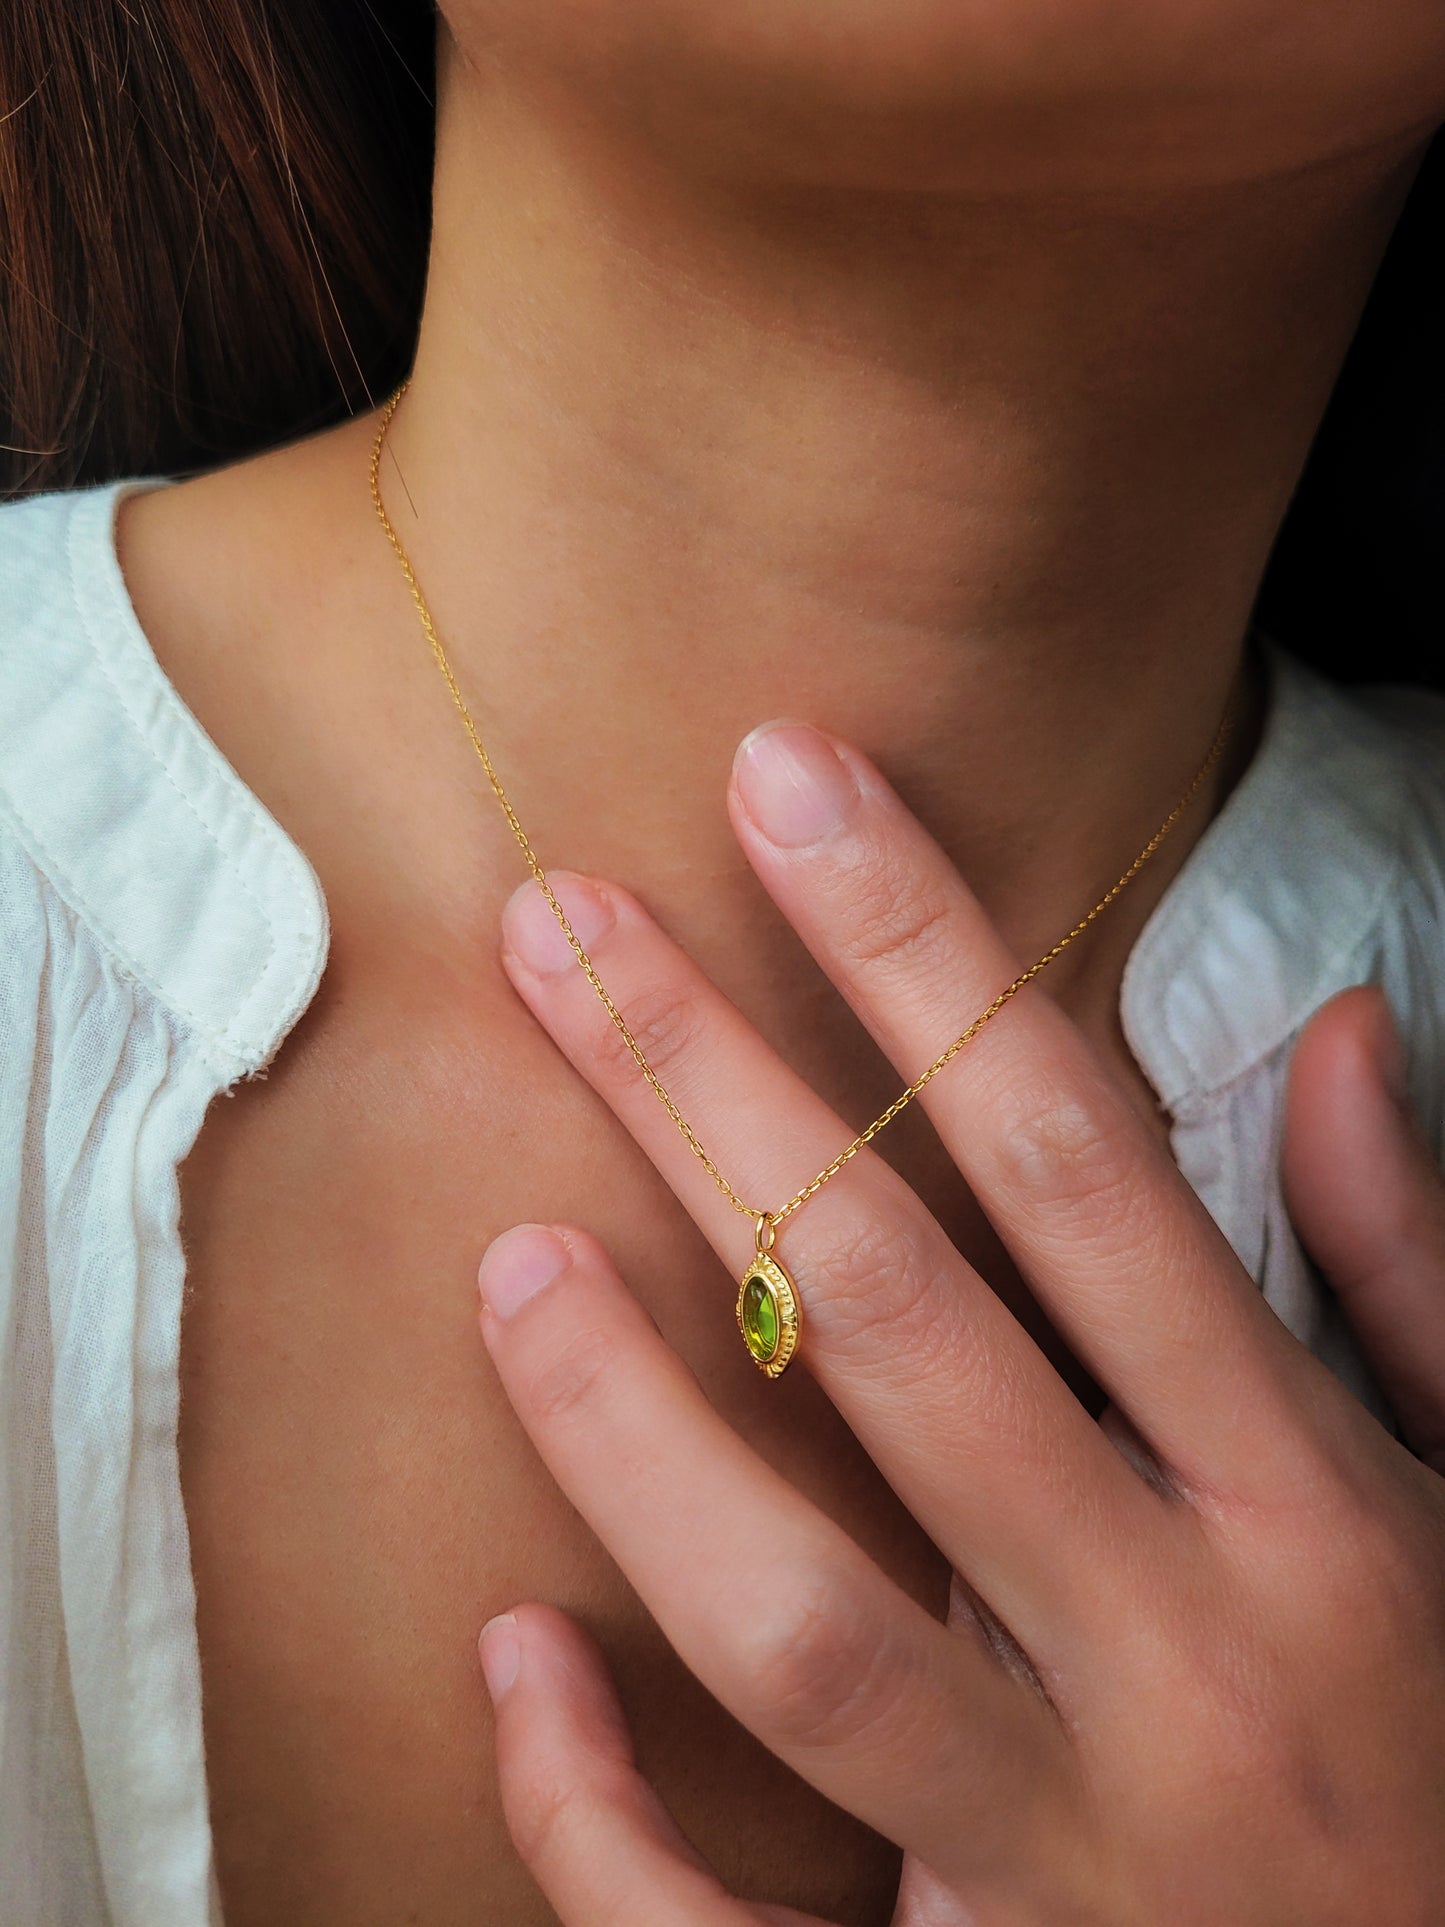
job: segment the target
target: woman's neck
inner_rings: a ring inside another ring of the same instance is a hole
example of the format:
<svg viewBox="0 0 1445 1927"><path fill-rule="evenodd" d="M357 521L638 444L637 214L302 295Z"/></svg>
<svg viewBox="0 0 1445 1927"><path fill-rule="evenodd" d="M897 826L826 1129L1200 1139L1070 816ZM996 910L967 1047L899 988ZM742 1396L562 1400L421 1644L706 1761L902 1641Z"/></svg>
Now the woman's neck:
<svg viewBox="0 0 1445 1927"><path fill-rule="evenodd" d="M1021 946L1043 941L1129 858L1203 758L1236 673L1258 577L1411 170L1399 156L1369 157L1285 179L1138 198L968 200L941 194L784 188L707 176L560 98L443 59L432 273L412 386L392 425L381 484L464 680L550 859L658 885L725 882L742 869L720 803L732 748L751 725L778 713L807 717L861 744L898 781ZM1182 828L1161 883L1195 833Z"/></svg>

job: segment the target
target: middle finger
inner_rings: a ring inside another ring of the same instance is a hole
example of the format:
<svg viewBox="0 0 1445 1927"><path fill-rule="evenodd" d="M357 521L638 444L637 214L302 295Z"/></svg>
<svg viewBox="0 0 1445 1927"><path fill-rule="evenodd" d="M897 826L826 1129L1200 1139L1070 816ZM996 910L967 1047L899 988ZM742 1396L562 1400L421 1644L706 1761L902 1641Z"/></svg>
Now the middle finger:
<svg viewBox="0 0 1445 1927"><path fill-rule="evenodd" d="M973 1040L919 1096L947 1148L1061 1334L1167 1464L1191 1486L1271 1484L1279 1443L1293 1436L1289 1421L1300 1353L1168 1156L1062 1010L1032 985ZM958 872L865 756L818 730L787 724L753 732L736 759L733 819L740 839L766 887L904 1078L913 1079L1016 977L1018 967Z"/></svg>
<svg viewBox="0 0 1445 1927"><path fill-rule="evenodd" d="M1090 1641L1118 1623L1120 1589L1166 1521L1163 1506L1114 1450L1017 1322L961 1256L905 1182L872 1151L864 1151L788 1225L782 1258L797 1279L804 1302L802 1356L924 1530L1042 1665L1049 1666L1076 1631ZM673 1099L743 1196L768 1198L813 1175L851 1134L626 892L588 880L554 875L551 881L589 954ZM736 1277L753 1241L745 1220L730 1206L649 1090L534 885L515 894L504 916L504 959L522 997L642 1145Z"/></svg>

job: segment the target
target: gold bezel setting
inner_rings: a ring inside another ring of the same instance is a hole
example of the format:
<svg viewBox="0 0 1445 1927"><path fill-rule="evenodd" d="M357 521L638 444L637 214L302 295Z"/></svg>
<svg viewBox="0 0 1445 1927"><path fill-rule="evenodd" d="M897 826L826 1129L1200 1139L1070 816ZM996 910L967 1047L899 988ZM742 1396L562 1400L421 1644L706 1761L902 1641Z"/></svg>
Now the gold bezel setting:
<svg viewBox="0 0 1445 1927"><path fill-rule="evenodd" d="M770 1379L780 1376L795 1353L800 1336L800 1311L798 1298L792 1280L778 1261L763 1251L754 1256L741 1279L735 1309L738 1326L750 1358ZM765 1358L758 1356L749 1340L744 1319L744 1303L749 1283L755 1278L762 1280L772 1302L777 1326L777 1338L771 1353Z"/></svg>

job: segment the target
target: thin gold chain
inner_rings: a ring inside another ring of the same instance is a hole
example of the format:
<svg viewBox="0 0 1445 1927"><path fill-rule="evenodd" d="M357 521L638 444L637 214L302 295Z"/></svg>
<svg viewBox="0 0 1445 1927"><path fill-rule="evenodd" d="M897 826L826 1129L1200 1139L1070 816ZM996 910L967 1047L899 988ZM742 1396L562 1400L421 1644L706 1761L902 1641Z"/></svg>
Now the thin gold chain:
<svg viewBox="0 0 1445 1927"><path fill-rule="evenodd" d="M370 489L375 510L401 566L433 654L475 752L531 872L587 978L640 1071L695 1156L734 1209L756 1221L760 1241L810 1199L884 1129L1011 1000L1092 925L1139 874L1187 810L1220 760L1235 719L1232 700L1209 750L1187 789L1117 881L1069 931L1007 985L895 1100L780 1209L762 1212L744 1202L725 1178L654 1071L571 926L498 775L465 700L410 561L382 503L379 479L381 450L389 422L410 380L403 381L384 404L370 455Z"/></svg>

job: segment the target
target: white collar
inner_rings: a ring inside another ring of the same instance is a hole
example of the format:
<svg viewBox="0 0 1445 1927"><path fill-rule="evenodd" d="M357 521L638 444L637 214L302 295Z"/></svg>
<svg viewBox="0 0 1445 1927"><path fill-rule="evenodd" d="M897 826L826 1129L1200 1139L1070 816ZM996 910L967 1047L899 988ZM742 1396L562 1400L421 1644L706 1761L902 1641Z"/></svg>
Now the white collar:
<svg viewBox="0 0 1445 1927"><path fill-rule="evenodd" d="M1121 1014L1126 1039L1165 1107L1176 1117L1246 1073L1292 1038L1312 1012L1337 991L1357 981L1358 962L1398 884L1410 775L1398 729L1261 637L1269 681L1266 727L1252 763L1162 899L1129 957L1122 985Z"/></svg>

